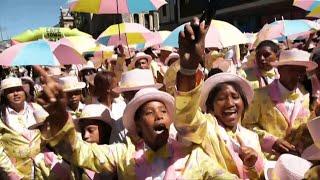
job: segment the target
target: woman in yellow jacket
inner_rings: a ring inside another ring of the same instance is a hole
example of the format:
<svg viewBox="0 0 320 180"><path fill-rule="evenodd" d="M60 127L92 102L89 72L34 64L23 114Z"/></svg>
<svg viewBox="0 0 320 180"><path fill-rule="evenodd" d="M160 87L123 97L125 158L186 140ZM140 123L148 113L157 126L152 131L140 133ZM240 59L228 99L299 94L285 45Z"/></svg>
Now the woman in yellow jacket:
<svg viewBox="0 0 320 180"><path fill-rule="evenodd" d="M100 145L94 144L89 144L83 141L76 133L74 125L70 116L65 110L65 95L62 91L60 86L52 79L46 76L42 69L36 68L43 75L47 82L45 87L46 97L42 98L41 102L45 104L50 115L46 121L39 123L32 128L41 128L44 141L50 145L67 159L78 166L92 170L99 173L102 172L110 173L117 172L119 179L190 179L237 179L237 177L227 172L206 154L200 146L194 145L189 148L175 137L169 136L171 130L170 126L174 116L174 98L170 95L153 88L148 88L140 90L128 104L125 110L123 118L124 125L128 130L130 137L134 137L138 136L143 140L136 146L131 143L131 138L127 138L127 144Z"/></svg>
<svg viewBox="0 0 320 180"><path fill-rule="evenodd" d="M212 76L205 83L203 88L203 76L197 69L203 56L203 40L205 32L205 28L200 23L200 30L199 41L195 42L194 48L188 48L189 44L194 44L194 40L189 36L194 33L192 28L188 25L180 36L180 70L177 75L176 117L175 126L179 134L185 140L192 143L201 146L212 159L217 159L220 164L231 173L236 174L242 179L258 179L262 173L263 169L263 156L261 152L258 136L254 133L244 128L238 123L242 117L246 107L253 96L253 91L248 82L237 75L229 73L223 73ZM239 90L228 84L240 86L245 92L240 96ZM200 107L209 114L201 113ZM247 135L251 138L250 143ZM228 101L222 99L227 97Z"/></svg>
<svg viewBox="0 0 320 180"><path fill-rule="evenodd" d="M1 97L2 103L1 109L0 132L0 142L3 148L3 150L17 170L20 176L27 179L42 179L53 174L52 168L56 165L55 169L59 169L59 158L52 152L44 150L44 146L41 146L40 131L36 130L29 130L27 127L37 122L34 114L38 114L38 118L44 118L47 113L41 106L35 103L26 103L26 94L23 88L21 79L14 77L10 77L1 81Z"/></svg>

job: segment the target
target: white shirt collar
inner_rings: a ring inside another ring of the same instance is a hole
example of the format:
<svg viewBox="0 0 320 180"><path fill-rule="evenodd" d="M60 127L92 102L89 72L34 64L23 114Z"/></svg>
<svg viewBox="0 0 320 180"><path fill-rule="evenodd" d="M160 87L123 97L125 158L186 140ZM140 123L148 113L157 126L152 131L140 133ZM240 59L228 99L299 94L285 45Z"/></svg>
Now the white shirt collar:
<svg viewBox="0 0 320 180"><path fill-rule="evenodd" d="M7 106L7 110L9 114L19 114L19 112L17 112L9 106ZM22 114L25 114L27 112L28 108L28 105L25 101L24 103L24 108Z"/></svg>

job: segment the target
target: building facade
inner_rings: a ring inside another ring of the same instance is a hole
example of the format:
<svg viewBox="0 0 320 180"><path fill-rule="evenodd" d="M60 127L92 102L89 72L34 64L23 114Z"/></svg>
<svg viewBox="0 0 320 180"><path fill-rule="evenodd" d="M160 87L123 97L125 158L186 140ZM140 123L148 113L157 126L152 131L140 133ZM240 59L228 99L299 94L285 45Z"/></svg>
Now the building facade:
<svg viewBox="0 0 320 180"><path fill-rule="evenodd" d="M147 28L153 31L162 30L172 30L178 26L190 20L195 16L200 17L203 11L207 6L209 0L166 0L168 4L162 6L159 10L136 14L120 15L109 15L105 14L101 15L96 15L85 13L72 13L74 20L74 26L83 31L92 34L95 39L109 26L117 23L126 22L133 22L142 24ZM303 10L293 6L293 0L218 0L216 6L217 10L216 15L216 19L227 21L234 25L244 32L256 32L261 29L264 24L272 22L276 20L287 19L294 19L305 18L306 12ZM61 26L69 25L69 23L60 23ZM68 18L60 18L64 21L68 21Z"/></svg>
<svg viewBox="0 0 320 180"><path fill-rule="evenodd" d="M303 10L293 6L293 0L224 0L220 0L216 6L217 10L216 15L216 19L227 21L235 25L241 30L245 32L255 32L259 30L264 24L272 22L276 20L287 19L292 19L305 18L306 12ZM195 16L200 17L204 9L206 9L209 0L168 0L168 4L164 6L159 9L159 20L161 29L173 29L179 25L186 22L191 20Z"/></svg>

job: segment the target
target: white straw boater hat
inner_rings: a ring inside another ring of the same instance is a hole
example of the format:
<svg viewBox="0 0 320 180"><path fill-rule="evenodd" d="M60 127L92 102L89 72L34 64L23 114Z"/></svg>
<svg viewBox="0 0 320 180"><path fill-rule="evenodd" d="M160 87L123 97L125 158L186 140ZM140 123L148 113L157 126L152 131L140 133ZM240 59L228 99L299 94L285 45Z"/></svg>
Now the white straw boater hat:
<svg viewBox="0 0 320 180"><path fill-rule="evenodd" d="M313 119L309 121L308 120L307 126L314 143L314 144L306 148L301 155L302 158L309 160L316 160L316 161L320 160L320 130L319 132L320 124L320 117L317 117Z"/></svg>
<svg viewBox="0 0 320 180"><path fill-rule="evenodd" d="M3 90L8 89L14 87L20 87L24 86L22 84L22 80L20 78L14 77L9 77L7 78L2 80L1 83L1 87L0 91L2 92Z"/></svg>
<svg viewBox="0 0 320 180"><path fill-rule="evenodd" d="M75 76L68 76L60 78L59 77L59 81L62 86L64 92L74 91L75 90L80 90L82 89L87 85L83 82L79 82L77 77Z"/></svg>
<svg viewBox="0 0 320 180"><path fill-rule="evenodd" d="M306 71L311 71L317 68L318 65L315 62L311 61L310 60L310 53L308 53L308 52L296 49L293 49L289 50L285 50L281 51L279 59L279 61L273 62L271 62L271 65L275 67L286 65L291 65L302 66L306 67Z"/></svg>
<svg viewBox="0 0 320 180"><path fill-rule="evenodd" d="M87 120L89 119L100 120L106 123L107 124L111 125L112 121L111 116L109 111L106 107L106 106L98 104L89 104L91 105L86 105L83 109L79 118L78 118L73 121L77 124L81 121Z"/></svg>
<svg viewBox="0 0 320 180"><path fill-rule="evenodd" d="M152 87L153 87L158 89L162 87L162 84L158 83L155 82L152 71L148 69L133 69L133 70L122 73L121 80L119 86L113 89L114 92L118 93L122 93L122 92L139 90L143 88Z"/></svg>
<svg viewBox="0 0 320 180"><path fill-rule="evenodd" d="M172 59L179 59L180 57L178 53L173 52L171 53L170 54L165 60L164 64L167 65L168 65L169 61Z"/></svg>
<svg viewBox="0 0 320 180"><path fill-rule="evenodd" d="M302 158L289 154L282 154L276 162L273 161L265 163L264 171L265 179L268 180L300 180L304 178L304 174L312 167L312 163Z"/></svg>
<svg viewBox="0 0 320 180"><path fill-rule="evenodd" d="M48 75L48 76L53 77L58 76L58 77L62 75L61 67L59 66L45 66L44 68L46 71Z"/></svg>
<svg viewBox="0 0 320 180"><path fill-rule="evenodd" d="M150 101L155 100L162 102L165 105L169 115L171 121L173 121L175 107L174 106L174 98L169 94L165 92L159 91L158 89L152 88L144 88L137 92L133 99L128 103L124 111L123 117L123 121L124 127L128 130L129 134L136 137L137 135L135 122L134 118L135 114L139 107L143 105L145 103Z"/></svg>
<svg viewBox="0 0 320 180"><path fill-rule="evenodd" d="M214 75L209 78L204 82L204 86L201 92L200 99L200 106L202 110L202 111L206 112L207 111L206 102L208 98L209 94L213 88L217 85L221 83L229 82L233 82L239 85L242 89L249 103L252 101L254 94L254 92L249 82L245 79L238 75L231 73L219 73Z"/></svg>
<svg viewBox="0 0 320 180"><path fill-rule="evenodd" d="M134 57L130 64L129 63L129 68L133 69L135 68L135 64L138 60L143 59L147 59L149 65L151 62L152 58L151 56L146 54L143 52L138 52Z"/></svg>
<svg viewBox="0 0 320 180"><path fill-rule="evenodd" d="M91 61L87 61L87 63L83 65L80 71L93 69L94 71L95 69L95 67L93 62Z"/></svg>

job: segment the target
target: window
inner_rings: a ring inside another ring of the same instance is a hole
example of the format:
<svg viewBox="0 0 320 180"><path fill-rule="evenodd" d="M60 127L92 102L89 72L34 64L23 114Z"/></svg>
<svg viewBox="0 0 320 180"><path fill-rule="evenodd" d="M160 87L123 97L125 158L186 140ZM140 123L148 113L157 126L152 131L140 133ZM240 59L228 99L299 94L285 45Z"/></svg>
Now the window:
<svg viewBox="0 0 320 180"><path fill-rule="evenodd" d="M134 22L135 23L139 23L139 15L137 14L133 14Z"/></svg>
<svg viewBox="0 0 320 180"><path fill-rule="evenodd" d="M167 16L167 6L169 5L164 5L166 6L163 6L162 10L162 14L164 17Z"/></svg>
<svg viewBox="0 0 320 180"><path fill-rule="evenodd" d="M149 29L150 28L149 15L150 14L144 14L145 27Z"/></svg>

